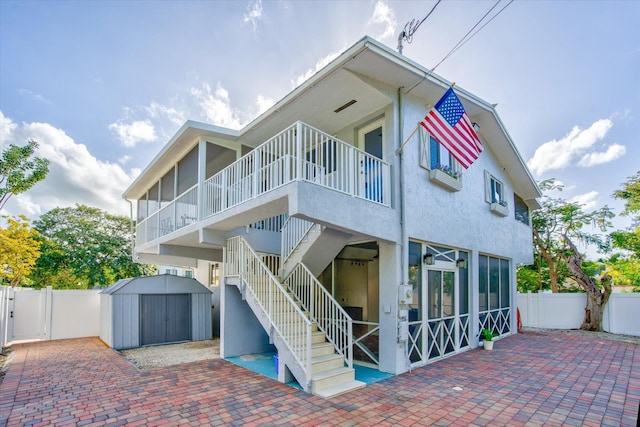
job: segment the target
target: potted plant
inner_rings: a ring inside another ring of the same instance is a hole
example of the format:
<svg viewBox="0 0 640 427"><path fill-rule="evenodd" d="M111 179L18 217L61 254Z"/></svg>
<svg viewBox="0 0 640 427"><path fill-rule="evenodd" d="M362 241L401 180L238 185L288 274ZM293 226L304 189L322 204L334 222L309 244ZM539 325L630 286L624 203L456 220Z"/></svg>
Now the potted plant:
<svg viewBox="0 0 640 427"><path fill-rule="evenodd" d="M488 329L484 329L480 332L483 337L484 343L483 343L485 351L486 350L492 350L493 348L493 338L498 335L495 335L492 330Z"/></svg>

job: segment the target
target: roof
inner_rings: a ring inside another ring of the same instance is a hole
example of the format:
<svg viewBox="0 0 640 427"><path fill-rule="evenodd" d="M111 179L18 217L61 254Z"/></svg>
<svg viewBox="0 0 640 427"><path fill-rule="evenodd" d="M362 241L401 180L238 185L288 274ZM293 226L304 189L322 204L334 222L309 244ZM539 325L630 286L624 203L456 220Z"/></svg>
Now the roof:
<svg viewBox="0 0 640 427"><path fill-rule="evenodd" d="M174 275L162 274L163 275L145 276L123 279L118 281L102 291L101 294L111 295L116 294L139 294L152 293L156 294L187 293L212 293L210 289L193 278L188 278Z"/></svg>
<svg viewBox="0 0 640 427"><path fill-rule="evenodd" d="M410 94L425 100L425 104L434 105L447 87L452 86L450 82L372 38L365 36L327 65L238 132L195 122L187 122L168 143L145 170L124 193L124 198L137 198L174 163L178 153L186 154L198 136L222 138L255 147L299 119L330 134L336 132L370 113L380 110L393 101L390 94L385 94L385 88L400 88L404 95ZM456 92L471 119L481 124L481 134L512 181L517 194L533 208L540 207L535 199L541 196L540 190L497 113L494 106L456 85ZM353 99L359 101L337 115L335 109ZM372 90L372 86L380 86L382 90Z"/></svg>

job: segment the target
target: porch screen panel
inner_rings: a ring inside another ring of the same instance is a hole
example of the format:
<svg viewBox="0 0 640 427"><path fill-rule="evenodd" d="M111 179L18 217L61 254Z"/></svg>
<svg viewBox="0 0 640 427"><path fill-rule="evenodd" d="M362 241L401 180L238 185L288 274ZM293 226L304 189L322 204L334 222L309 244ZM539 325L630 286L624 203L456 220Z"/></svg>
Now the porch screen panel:
<svg viewBox="0 0 640 427"><path fill-rule="evenodd" d="M422 297L423 293L422 274L422 248L421 244L414 242L409 242L409 264L408 273L409 271L408 283L413 287L413 300L409 307L409 331L411 336L409 346L409 356L411 363L420 362L423 358L423 330L422 319L423 308Z"/></svg>
<svg viewBox="0 0 640 427"><path fill-rule="evenodd" d="M509 279L510 273L508 260L500 259L500 290L501 308L509 307L510 303L510 292Z"/></svg>
<svg viewBox="0 0 640 427"><path fill-rule="evenodd" d="M466 266L468 267L459 269L459 313L462 315L469 313L469 278L468 271L469 265ZM465 260L469 263L469 257L467 252L460 251L459 255L461 259Z"/></svg>
<svg viewBox="0 0 640 427"><path fill-rule="evenodd" d="M137 217L138 222L142 221L143 220L148 216L146 194L145 196L137 201Z"/></svg>
<svg viewBox="0 0 640 427"><path fill-rule="evenodd" d="M428 273L428 315L429 319L441 318L440 317L442 303L440 299L440 285L442 278L442 272L430 270Z"/></svg>
<svg viewBox="0 0 640 427"><path fill-rule="evenodd" d="M175 198L175 193L174 189L175 181L175 172L173 167L169 172L162 177L160 185L161 197L161 207L164 206L170 202Z"/></svg>
<svg viewBox="0 0 640 427"><path fill-rule="evenodd" d="M455 315L455 308L454 304L455 294L455 276L453 272L448 271L443 273L442 306L442 317L447 317Z"/></svg>
<svg viewBox="0 0 640 427"><path fill-rule="evenodd" d="M459 348L464 348L468 346L470 333L469 328L469 256L467 252L461 251L459 253L459 259L465 260L467 263L467 267L459 267L458 287L459 285L458 294L459 329Z"/></svg>
<svg viewBox="0 0 640 427"><path fill-rule="evenodd" d="M489 286L488 277L488 257L480 255L479 258L479 308L480 312L488 310L488 290Z"/></svg>
<svg viewBox="0 0 640 427"><path fill-rule="evenodd" d="M156 212L159 208L159 184L155 183L148 191L148 214L150 215Z"/></svg>
<svg viewBox="0 0 640 427"><path fill-rule="evenodd" d="M499 271L499 266L500 260L496 258L490 258L489 261L489 310L499 309L499 282L500 278Z"/></svg>
<svg viewBox="0 0 640 427"><path fill-rule="evenodd" d="M197 183L198 165L198 146L196 146L182 159L178 162L177 179L177 194L180 195Z"/></svg>

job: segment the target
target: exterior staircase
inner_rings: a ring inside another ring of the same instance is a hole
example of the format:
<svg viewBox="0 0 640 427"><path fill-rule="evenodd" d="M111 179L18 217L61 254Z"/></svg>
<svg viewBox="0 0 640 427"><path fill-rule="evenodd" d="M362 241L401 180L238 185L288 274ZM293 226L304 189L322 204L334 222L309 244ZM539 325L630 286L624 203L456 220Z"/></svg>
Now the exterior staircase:
<svg viewBox="0 0 640 427"><path fill-rule="evenodd" d="M278 350L279 380L286 383L288 371L307 392L326 398L364 387L365 383L355 380L352 358L352 328L351 319L303 264L298 263L282 284L260 257L241 236L227 240L226 262L227 276L239 278L231 282L237 285L246 301Z"/></svg>

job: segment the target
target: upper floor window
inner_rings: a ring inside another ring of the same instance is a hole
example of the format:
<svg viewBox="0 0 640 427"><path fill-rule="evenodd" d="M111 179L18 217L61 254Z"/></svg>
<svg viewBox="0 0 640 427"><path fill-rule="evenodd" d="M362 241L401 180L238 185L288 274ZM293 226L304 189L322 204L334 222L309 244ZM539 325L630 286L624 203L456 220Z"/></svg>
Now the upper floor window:
<svg viewBox="0 0 640 427"><path fill-rule="evenodd" d="M530 219L529 210L523 199L521 199L518 195L514 194L514 205L515 219L527 225L530 225Z"/></svg>
<svg viewBox="0 0 640 427"><path fill-rule="evenodd" d="M509 206L505 197L505 191L503 183L499 180L490 174L489 172L485 171L485 200L489 203L497 203L505 207Z"/></svg>
<svg viewBox="0 0 640 427"><path fill-rule="evenodd" d="M457 161L444 146L443 146L422 127L420 128L421 154L420 165L426 169L432 170L439 169L446 172L453 177L460 177L462 170L460 165Z"/></svg>

